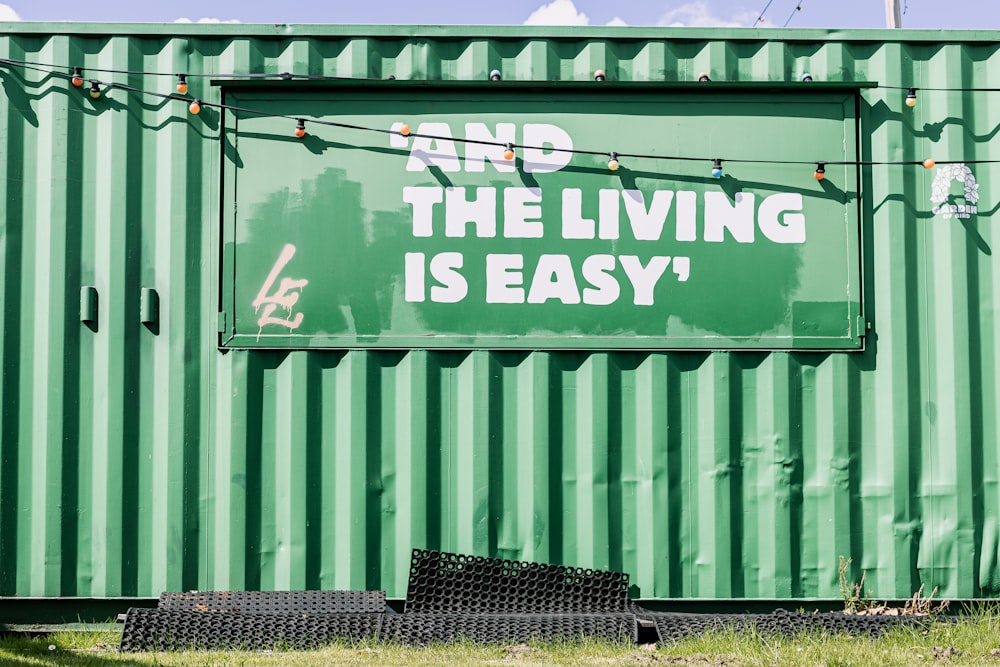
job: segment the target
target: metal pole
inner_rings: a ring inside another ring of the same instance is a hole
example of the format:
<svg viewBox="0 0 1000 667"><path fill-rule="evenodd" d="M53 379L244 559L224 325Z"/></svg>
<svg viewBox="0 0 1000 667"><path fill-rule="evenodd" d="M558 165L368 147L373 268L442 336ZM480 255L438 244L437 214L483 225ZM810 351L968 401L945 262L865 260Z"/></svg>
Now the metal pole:
<svg viewBox="0 0 1000 667"><path fill-rule="evenodd" d="M886 27L892 29L901 28L901 17L899 0L885 0L886 23Z"/></svg>

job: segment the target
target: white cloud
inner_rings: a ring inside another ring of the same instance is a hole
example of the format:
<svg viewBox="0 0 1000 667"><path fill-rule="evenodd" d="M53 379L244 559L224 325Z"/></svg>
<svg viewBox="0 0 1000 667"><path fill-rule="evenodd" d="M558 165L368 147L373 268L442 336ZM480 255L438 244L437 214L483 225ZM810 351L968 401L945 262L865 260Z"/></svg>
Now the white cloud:
<svg viewBox="0 0 1000 667"><path fill-rule="evenodd" d="M0 4L0 22L21 21L20 17L17 13L11 6L4 4Z"/></svg>
<svg viewBox="0 0 1000 667"><path fill-rule="evenodd" d="M676 27L745 27L752 24L755 17L747 12L738 13L727 18L718 17L712 11L705 0L694 0L677 7L663 14L659 21L659 26Z"/></svg>
<svg viewBox="0 0 1000 667"><path fill-rule="evenodd" d="M554 25L583 26L590 25L590 18L584 13L577 9L573 0L553 0L547 4L543 4L537 9L525 20L524 25ZM629 25L621 18L616 16L605 25L612 26L625 26Z"/></svg>
<svg viewBox="0 0 1000 667"><path fill-rule="evenodd" d="M216 18L203 17L195 21L185 17L180 17L173 22L178 23L190 23L213 24L218 24L222 23L233 24L240 23L240 20L236 19L229 19L225 20Z"/></svg>
<svg viewBox="0 0 1000 667"><path fill-rule="evenodd" d="M534 11L525 21L524 25L557 25L580 26L589 25L591 19L585 14L577 10L573 0L553 0L549 4L544 4Z"/></svg>

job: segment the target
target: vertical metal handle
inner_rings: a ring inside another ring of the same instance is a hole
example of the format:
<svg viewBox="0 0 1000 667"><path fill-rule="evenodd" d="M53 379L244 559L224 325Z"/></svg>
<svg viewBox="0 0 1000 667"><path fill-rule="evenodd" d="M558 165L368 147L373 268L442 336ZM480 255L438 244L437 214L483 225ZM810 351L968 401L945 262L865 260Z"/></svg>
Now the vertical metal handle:
<svg viewBox="0 0 1000 667"><path fill-rule="evenodd" d="M80 320L84 323L97 323L98 319L98 293L96 287L92 286L82 286L80 293Z"/></svg>
<svg viewBox="0 0 1000 667"><path fill-rule="evenodd" d="M141 288L140 311L140 319L143 324L154 326L158 325L159 321L159 299L158 294L154 288Z"/></svg>

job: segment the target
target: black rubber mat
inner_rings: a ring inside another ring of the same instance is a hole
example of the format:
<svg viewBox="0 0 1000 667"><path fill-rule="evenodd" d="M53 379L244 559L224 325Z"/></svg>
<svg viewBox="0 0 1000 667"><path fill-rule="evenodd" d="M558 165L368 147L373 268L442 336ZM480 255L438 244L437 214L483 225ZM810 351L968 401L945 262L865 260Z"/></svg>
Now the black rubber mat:
<svg viewBox="0 0 1000 667"><path fill-rule="evenodd" d="M664 644L708 632L730 628L736 631L752 630L761 635L793 636L804 633L819 632L877 637L890 627L919 625L925 622L923 618L910 616L860 616L835 612L821 613L789 612L780 609L770 614L725 615L704 614L654 613L635 606L634 610L638 617L655 622L660 643Z"/></svg>
<svg viewBox="0 0 1000 667"><path fill-rule="evenodd" d="M166 651L192 649L290 650L315 648L337 641L423 645L465 640L477 643L521 643L533 640L543 642L595 639L615 643L639 641L639 619L653 622L660 645L717 630L751 631L762 636L789 636L817 632L877 637L890 627L924 625L927 618L907 616L860 616L837 613L807 613L779 611L769 614L724 615L653 612L631 605L632 612L577 613L464 613L422 612L399 614L313 613L255 613L134 608L127 613L120 646L121 651Z"/></svg>
<svg viewBox="0 0 1000 667"><path fill-rule="evenodd" d="M637 642L636 616L626 613L574 614L465 614L443 613L408 613L384 618L379 642L419 645L466 640L476 643L502 644L521 643L533 640L545 642L578 640L582 638L595 639L616 643Z"/></svg>
<svg viewBox="0 0 1000 667"><path fill-rule="evenodd" d="M629 576L623 573L464 555L430 550L413 550L405 609L408 614L414 612L548 614L575 613L619 612L627 611Z"/></svg>
<svg viewBox="0 0 1000 667"><path fill-rule="evenodd" d="M266 614L299 613L383 613L386 609L385 591L294 591L272 592L240 591L194 591L183 593L165 592L161 594L158 609L179 611L232 612Z"/></svg>
<svg viewBox="0 0 1000 667"><path fill-rule="evenodd" d="M301 650L315 648L340 640L354 643L375 641L381 625L383 614L254 614L226 612L207 613L141 608L130 608L127 614L120 645L120 651L171 651L191 649L212 650Z"/></svg>

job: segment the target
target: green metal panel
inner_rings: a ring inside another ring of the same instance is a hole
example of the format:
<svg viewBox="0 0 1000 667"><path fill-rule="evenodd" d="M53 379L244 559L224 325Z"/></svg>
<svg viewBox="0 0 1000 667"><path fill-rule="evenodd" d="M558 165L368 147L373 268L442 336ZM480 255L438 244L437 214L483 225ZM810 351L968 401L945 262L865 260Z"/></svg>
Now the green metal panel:
<svg viewBox="0 0 1000 667"><path fill-rule="evenodd" d="M85 76L167 93L173 78L94 72L94 68L175 73L285 72L408 80L483 80L497 67L506 80L589 81L598 67L613 81L691 81L704 69L717 81L796 82L805 70L818 80L921 87L913 110L903 104L905 89L861 90L859 147L862 160L963 160L980 187L974 203L947 170L878 165L861 167L860 244L867 335L864 352L383 350L218 350L224 263L221 116L211 107L192 117L183 104L112 89L98 100L41 70L0 66L0 271L3 327L0 331L0 594L23 596L151 596L165 589L385 588L392 597L403 597L411 546L625 570L643 598L838 598L837 556L851 557L875 596L905 597L922 584L953 597L1000 596L1000 463L997 442L1000 277L993 260L996 165L970 162L996 159L997 92L929 90L952 87L988 88L998 77L997 33L288 26L115 26L4 23L0 58L85 67ZM191 81L191 94L218 103L221 91L200 77ZM158 323L148 321L144 289L158 294ZM947 177L943 211L935 176Z"/></svg>

